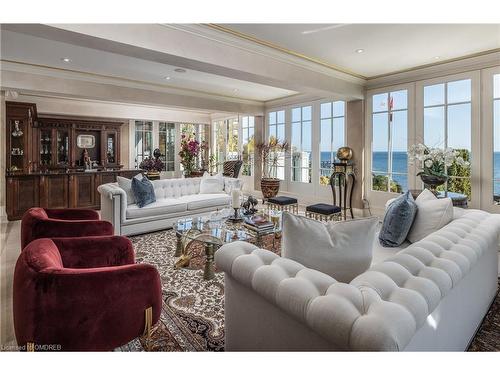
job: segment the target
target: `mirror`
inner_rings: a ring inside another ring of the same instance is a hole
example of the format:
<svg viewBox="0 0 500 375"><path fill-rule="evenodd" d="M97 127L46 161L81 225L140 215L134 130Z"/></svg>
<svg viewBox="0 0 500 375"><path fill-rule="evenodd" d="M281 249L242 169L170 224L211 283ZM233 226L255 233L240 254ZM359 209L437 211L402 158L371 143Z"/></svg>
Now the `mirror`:
<svg viewBox="0 0 500 375"><path fill-rule="evenodd" d="M88 149L96 147L95 146L95 136L91 135L78 135L77 138L77 146L80 148Z"/></svg>

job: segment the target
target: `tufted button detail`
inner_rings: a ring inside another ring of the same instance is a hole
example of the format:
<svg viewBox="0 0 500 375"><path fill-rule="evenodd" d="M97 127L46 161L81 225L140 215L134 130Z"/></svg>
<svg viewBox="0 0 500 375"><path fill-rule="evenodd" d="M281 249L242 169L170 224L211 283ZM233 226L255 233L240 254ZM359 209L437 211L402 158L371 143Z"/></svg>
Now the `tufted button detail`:
<svg viewBox="0 0 500 375"><path fill-rule="evenodd" d="M473 210L469 211L421 241L415 243L381 263L373 265L370 269L357 277L348 284L338 282L333 278L318 271L306 268L300 264L244 242L236 242L225 245L215 253L217 266L243 285L253 289L258 294L316 332L341 350L402 350L409 342L417 330L456 284L471 270L483 252L495 248L498 240L497 235L500 230L500 216Z"/></svg>

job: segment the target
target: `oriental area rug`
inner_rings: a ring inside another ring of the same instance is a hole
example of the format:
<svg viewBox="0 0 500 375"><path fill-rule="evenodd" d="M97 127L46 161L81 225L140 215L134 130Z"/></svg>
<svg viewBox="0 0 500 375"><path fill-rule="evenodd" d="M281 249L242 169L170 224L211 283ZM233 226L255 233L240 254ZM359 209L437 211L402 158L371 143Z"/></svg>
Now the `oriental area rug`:
<svg viewBox="0 0 500 375"><path fill-rule="evenodd" d="M203 246L197 244L191 247L193 258L188 268L174 269L175 260L176 238L173 229L130 237L135 249L137 262L152 264L158 269L161 278L164 302L160 320L154 327L149 345L151 351L224 351L224 276L222 272L216 272L216 277L208 281L203 280L204 254ZM500 351L500 295L497 295L494 302L469 347L468 351ZM145 339L139 338L117 349L119 351L144 351L149 346ZM264 248L279 254L280 245L278 239L273 249L273 234L264 238Z"/></svg>

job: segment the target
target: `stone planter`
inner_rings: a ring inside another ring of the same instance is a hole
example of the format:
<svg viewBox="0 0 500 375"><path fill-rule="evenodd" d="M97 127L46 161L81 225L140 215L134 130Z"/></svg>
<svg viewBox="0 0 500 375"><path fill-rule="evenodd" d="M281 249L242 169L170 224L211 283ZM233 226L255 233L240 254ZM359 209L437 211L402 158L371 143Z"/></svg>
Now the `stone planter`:
<svg viewBox="0 0 500 375"><path fill-rule="evenodd" d="M431 191L435 192L438 186L442 185L443 184L447 181L448 177L446 176L439 176L422 174L421 173L420 177L424 184L429 187Z"/></svg>
<svg viewBox="0 0 500 375"><path fill-rule="evenodd" d="M269 198L275 197L278 194L280 185L280 180L276 178L262 178L261 181L261 189L263 196L263 201L264 201Z"/></svg>

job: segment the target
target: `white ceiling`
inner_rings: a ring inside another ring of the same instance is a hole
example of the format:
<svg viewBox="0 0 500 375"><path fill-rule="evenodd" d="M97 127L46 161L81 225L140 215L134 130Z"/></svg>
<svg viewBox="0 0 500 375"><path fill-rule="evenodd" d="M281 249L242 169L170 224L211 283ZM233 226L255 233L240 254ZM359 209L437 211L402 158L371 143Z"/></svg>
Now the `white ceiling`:
<svg viewBox="0 0 500 375"><path fill-rule="evenodd" d="M366 77L376 76L456 58L489 50L500 48L500 24L495 24L223 24L222 26L278 46L307 56ZM356 53L356 49L364 49L364 53Z"/></svg>
<svg viewBox="0 0 500 375"><path fill-rule="evenodd" d="M169 65L84 47L10 31L2 30L1 37L1 59L65 69L156 84L207 93L260 101L266 101L280 98L296 94L297 92L280 88L234 79L213 74L192 70L182 73L175 72L176 66ZM60 60L66 57L70 58L72 62L67 63ZM165 80L168 75L171 80Z"/></svg>

